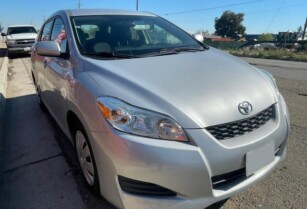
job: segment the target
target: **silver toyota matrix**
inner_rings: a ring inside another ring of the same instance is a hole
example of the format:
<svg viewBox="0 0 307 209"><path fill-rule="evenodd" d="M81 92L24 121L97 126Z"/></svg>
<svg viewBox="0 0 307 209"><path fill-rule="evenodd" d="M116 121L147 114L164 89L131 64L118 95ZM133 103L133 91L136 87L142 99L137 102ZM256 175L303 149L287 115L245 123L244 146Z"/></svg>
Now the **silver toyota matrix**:
<svg viewBox="0 0 307 209"><path fill-rule="evenodd" d="M276 85L275 79L267 71L256 68L226 53L202 44L181 29L162 18L151 13L110 10L68 10L55 12L42 26L36 42L32 47L31 56L33 78L36 86L39 104L47 109L74 145L85 181L94 192L99 193L118 209L203 209L217 202L222 201L248 188L273 171L286 156L286 145L289 132L289 114L285 102Z"/></svg>

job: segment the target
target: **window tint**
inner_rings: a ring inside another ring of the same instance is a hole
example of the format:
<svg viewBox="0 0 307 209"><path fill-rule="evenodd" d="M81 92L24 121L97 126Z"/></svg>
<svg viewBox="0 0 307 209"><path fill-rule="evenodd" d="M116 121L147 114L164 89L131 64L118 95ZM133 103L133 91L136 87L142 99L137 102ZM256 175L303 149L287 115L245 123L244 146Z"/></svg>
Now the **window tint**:
<svg viewBox="0 0 307 209"><path fill-rule="evenodd" d="M51 40L54 41L58 42L59 45L61 49L61 53L66 53L67 44L67 40L66 33L63 21L61 19L57 18L54 23L51 36Z"/></svg>
<svg viewBox="0 0 307 209"><path fill-rule="evenodd" d="M50 20L50 21L46 23L43 29L41 39L39 40L43 41L47 41L50 40L50 34L53 21L54 20Z"/></svg>

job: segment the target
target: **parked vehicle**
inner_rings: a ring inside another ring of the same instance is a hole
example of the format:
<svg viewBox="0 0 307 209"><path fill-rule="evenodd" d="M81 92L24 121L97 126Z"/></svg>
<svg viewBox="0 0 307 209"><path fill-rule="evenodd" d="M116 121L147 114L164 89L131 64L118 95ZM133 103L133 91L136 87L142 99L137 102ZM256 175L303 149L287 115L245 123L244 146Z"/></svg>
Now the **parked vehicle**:
<svg viewBox="0 0 307 209"><path fill-rule="evenodd" d="M32 25L16 25L12 26L8 26L7 33L2 33L1 35L5 37L6 37L6 42L8 51L8 55L10 58L13 54L20 53L29 53L31 49L31 47L34 43L37 36L37 32L34 26Z"/></svg>
<svg viewBox="0 0 307 209"><path fill-rule="evenodd" d="M261 43L253 45L253 49L255 49L260 50L258 49L268 50L277 49L276 45L274 43L270 43L264 42L265 43Z"/></svg>
<svg viewBox="0 0 307 209"><path fill-rule="evenodd" d="M226 53L204 45L176 26L158 16L148 13L111 10L80 10L58 11L45 22L32 49L31 56L33 77L37 90L38 100L41 105L45 106L75 146L81 170L89 187L95 192L99 192L110 202L120 209L202 209L248 188L273 171L286 156L286 146L289 130L289 115L287 107L272 75L264 70L258 69Z"/></svg>

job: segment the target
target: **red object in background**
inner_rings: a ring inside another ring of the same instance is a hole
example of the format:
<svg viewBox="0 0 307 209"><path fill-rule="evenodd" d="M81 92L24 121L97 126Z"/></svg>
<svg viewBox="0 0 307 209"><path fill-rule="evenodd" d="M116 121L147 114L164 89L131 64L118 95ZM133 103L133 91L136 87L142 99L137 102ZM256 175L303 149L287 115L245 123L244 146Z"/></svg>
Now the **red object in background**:
<svg viewBox="0 0 307 209"><path fill-rule="evenodd" d="M61 46L61 45L64 39L65 41L66 37L66 33L64 29L62 29L59 34L55 37L54 41L58 42L59 45Z"/></svg>

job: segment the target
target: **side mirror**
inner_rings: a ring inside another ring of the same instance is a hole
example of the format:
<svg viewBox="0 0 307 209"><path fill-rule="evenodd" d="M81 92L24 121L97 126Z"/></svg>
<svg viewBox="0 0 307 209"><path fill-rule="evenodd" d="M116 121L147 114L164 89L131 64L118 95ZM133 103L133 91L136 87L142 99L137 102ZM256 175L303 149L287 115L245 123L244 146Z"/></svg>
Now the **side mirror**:
<svg viewBox="0 0 307 209"><path fill-rule="evenodd" d="M58 57L62 54L61 53L60 47L58 43L53 41L40 41L42 42L37 42L34 47L35 50L37 54L43 56Z"/></svg>
<svg viewBox="0 0 307 209"><path fill-rule="evenodd" d="M6 33L1 33L1 36L6 36Z"/></svg>

